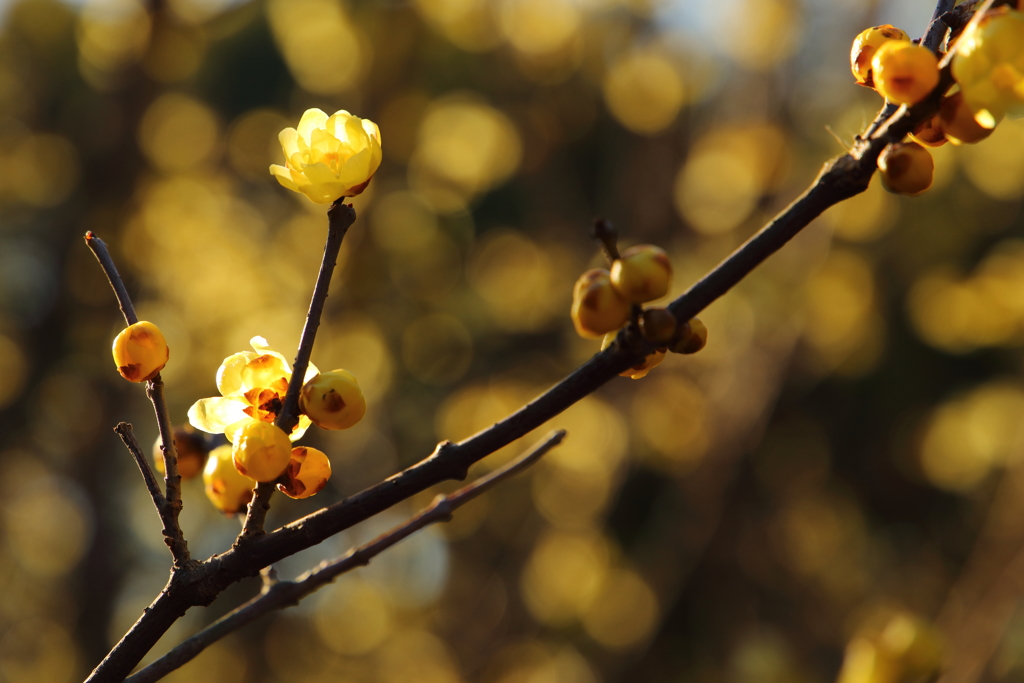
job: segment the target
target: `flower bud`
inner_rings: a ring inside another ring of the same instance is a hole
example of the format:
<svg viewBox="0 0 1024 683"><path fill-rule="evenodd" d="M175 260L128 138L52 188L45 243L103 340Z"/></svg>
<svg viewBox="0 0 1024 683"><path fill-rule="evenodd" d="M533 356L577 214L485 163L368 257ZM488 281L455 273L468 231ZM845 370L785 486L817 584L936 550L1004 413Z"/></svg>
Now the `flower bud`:
<svg viewBox="0 0 1024 683"><path fill-rule="evenodd" d="M113 343L112 352L117 369L121 376L132 382L141 382L154 378L166 364L169 357L169 351L164 336L155 324L144 321L140 321L127 327L118 334Z"/></svg>
<svg viewBox="0 0 1024 683"><path fill-rule="evenodd" d="M290 460L291 450L291 443L284 431L271 423L253 420L246 422L234 432L232 440L233 444L232 456L234 464L238 472L259 482L270 482L275 480L284 472Z"/></svg>
<svg viewBox="0 0 1024 683"><path fill-rule="evenodd" d="M624 298L635 303L643 303L655 300L667 294L672 280L672 267L667 255L661 248L651 245L638 245L626 250L612 265L610 277L612 284Z"/></svg>
<svg viewBox="0 0 1024 683"><path fill-rule="evenodd" d="M209 453L209 447L204 437L189 425L182 427L174 427L173 432L173 439L177 455L178 473L184 479L190 479L202 472ZM165 472L163 455L161 447L162 441L158 435L152 449L156 469L162 474Z"/></svg>
<svg viewBox="0 0 1024 683"><path fill-rule="evenodd" d="M223 445L211 450L203 472L203 478L206 495L214 506L223 513L231 515L243 510L251 499L253 490L256 485L254 480L239 473L233 462L231 445Z"/></svg>
<svg viewBox="0 0 1024 683"><path fill-rule="evenodd" d="M285 473L287 483L278 483L277 488L286 495L294 499L308 498L323 489L331 475L331 467L327 455L321 451L313 448L303 447L297 447L292 450L291 458Z"/></svg>
<svg viewBox="0 0 1024 683"><path fill-rule="evenodd" d="M956 145L967 143L975 143L991 135L993 129L983 127L978 123L966 102L962 90L948 97L944 98L940 106L939 115L946 138Z"/></svg>
<svg viewBox="0 0 1024 683"><path fill-rule="evenodd" d="M704 323L697 318L693 318L681 327L676 338L669 347L670 351L681 354L693 354L703 349L707 341L708 332Z"/></svg>
<svg viewBox="0 0 1024 683"><path fill-rule="evenodd" d="M366 404L362 392L354 375L346 370L340 369L329 372L320 373L309 380L301 389L299 401L301 411L315 424L323 429L336 430L347 429L358 423L365 414Z"/></svg>
<svg viewBox="0 0 1024 683"><path fill-rule="evenodd" d="M640 379L647 375L649 371L662 362L665 359L666 351L658 349L647 355L643 362L638 365L621 372L619 376L628 377L634 379ZM615 341L616 333L609 333L603 338L601 349L603 350L607 348Z"/></svg>
<svg viewBox="0 0 1024 683"><path fill-rule="evenodd" d="M612 287L609 271L601 269L592 269L581 275L574 286L571 317L577 332L584 338L598 338L604 334L619 329L629 320L630 304Z"/></svg>
<svg viewBox="0 0 1024 683"><path fill-rule="evenodd" d="M665 308L657 307L652 307L642 311L639 322L641 334L646 340L660 344L666 344L675 336L677 322L674 315Z"/></svg>
<svg viewBox="0 0 1024 683"><path fill-rule="evenodd" d="M1024 12L1011 10L1007 5L989 11L977 22L970 23L957 42L957 50L951 65L952 75L960 86L961 91L977 122L985 128L994 128L1005 115L1017 117L1024 114ZM1022 9L1018 2L1018 10Z"/></svg>
<svg viewBox="0 0 1024 683"><path fill-rule="evenodd" d="M925 47L910 42L900 41L889 41L878 48L872 59L873 80L876 90L889 101L898 104L913 105L923 99L936 87L939 81L938 59L932 51Z"/></svg>
<svg viewBox="0 0 1024 683"><path fill-rule="evenodd" d="M851 51L851 69L858 84L870 87L874 87L872 75L872 58L879 47L892 40L905 41L909 42L910 38L904 31L891 25L886 24L864 30L855 38Z"/></svg>
<svg viewBox="0 0 1024 683"><path fill-rule="evenodd" d="M947 142L947 138L943 126L942 118L937 114L918 126L910 135L910 139L926 147L939 147L943 145Z"/></svg>
<svg viewBox="0 0 1024 683"><path fill-rule="evenodd" d="M925 191L931 186L934 170L934 163L931 156L925 148L914 142L889 144L882 152L878 159L878 166L884 187L891 192L899 194L916 195Z"/></svg>

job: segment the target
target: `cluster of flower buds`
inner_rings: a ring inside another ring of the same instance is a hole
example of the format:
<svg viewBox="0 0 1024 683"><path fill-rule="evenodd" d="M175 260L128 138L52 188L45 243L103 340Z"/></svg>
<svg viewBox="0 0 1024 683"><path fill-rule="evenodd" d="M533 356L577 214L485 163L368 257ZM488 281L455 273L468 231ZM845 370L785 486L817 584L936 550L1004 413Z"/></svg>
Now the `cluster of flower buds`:
<svg viewBox="0 0 1024 683"><path fill-rule="evenodd" d="M958 88L942 100L939 112L911 133L912 142L892 144L884 150L878 161L884 187L894 193L916 195L928 189L932 183L934 164L925 147L937 147L949 142L956 145L974 143L986 138L1005 115L1024 115L1024 12L1019 11L1024 4L1019 2L1016 9L1006 6L991 10L968 26L956 39L951 69ZM939 83L938 56L930 50L912 41L904 31L889 24L865 29L855 38L851 52L851 69L858 84L874 88L891 103L913 105L925 98Z"/></svg>
<svg viewBox="0 0 1024 683"><path fill-rule="evenodd" d="M641 364L622 372L623 376L639 379L662 361L668 349L680 353L693 353L701 349L706 341L706 328L697 318L680 327L671 311L660 307L639 308L644 304L665 296L671 287L672 267L666 252L655 245L640 245L629 248L619 255L614 246L614 229L604 221L598 221L596 227L597 235L612 258L611 270L593 269L585 272L574 285L571 317L577 332L584 338L602 338L602 350L614 343L618 330L629 323L635 308L640 333L646 340L657 344L658 348L646 357ZM694 334L702 336L699 345L695 340Z"/></svg>

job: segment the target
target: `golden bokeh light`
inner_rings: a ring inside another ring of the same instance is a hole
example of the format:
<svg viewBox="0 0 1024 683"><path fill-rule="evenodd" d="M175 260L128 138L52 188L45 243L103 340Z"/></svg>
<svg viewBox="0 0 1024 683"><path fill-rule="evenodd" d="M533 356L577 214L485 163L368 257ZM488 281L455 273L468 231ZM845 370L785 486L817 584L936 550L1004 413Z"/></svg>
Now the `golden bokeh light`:
<svg viewBox="0 0 1024 683"><path fill-rule="evenodd" d="M619 58L610 68L604 80L604 96L611 113L622 125L634 133L651 135L661 132L673 123L686 100L686 88L677 64L671 55L665 51L653 48L646 48L629 52Z"/></svg>
<svg viewBox="0 0 1024 683"><path fill-rule="evenodd" d="M150 40L150 44L142 63L144 71L155 80L164 83L174 83L183 81L194 75L201 65L207 49L207 38L205 32L199 27L178 26L167 23L162 23L155 27Z"/></svg>
<svg viewBox="0 0 1024 683"><path fill-rule="evenodd" d="M467 51L478 52L489 50L497 46L501 39L494 11L494 0L415 0L415 5L420 14L433 29L457 46Z"/></svg>
<svg viewBox="0 0 1024 683"><path fill-rule="evenodd" d="M0 333L0 409L6 408L19 398L28 376L29 367L27 358L20 345L8 336Z"/></svg>
<svg viewBox="0 0 1024 683"><path fill-rule="evenodd" d="M435 432L438 439L458 442L499 421L535 396L537 391L530 386L504 382L493 382L489 385L471 384L460 387L442 402L435 415ZM514 442L491 455L481 463L483 467L493 468L514 457L525 446L519 442Z"/></svg>
<svg viewBox="0 0 1024 683"><path fill-rule="evenodd" d="M340 2L333 0L270 0L267 4L267 11L274 36L295 79L305 90L317 94L332 94L346 91L357 84L368 67L371 58L370 49Z"/></svg>
<svg viewBox="0 0 1024 683"><path fill-rule="evenodd" d="M894 195L884 190L880 182L871 183L866 191L827 210L822 217L832 228L837 237L850 242L869 242L885 234L897 224L900 214L900 203Z"/></svg>
<svg viewBox="0 0 1024 683"><path fill-rule="evenodd" d="M1008 201L1017 199L1024 195L1024 155L1019 154L1019 150L1024 149L1024 119L1013 119L1007 118L997 126L990 137L982 144L961 146L955 151L967 176L975 186L987 195L995 199Z"/></svg>
<svg viewBox="0 0 1024 683"><path fill-rule="evenodd" d="M582 19L581 13L575 0L505 0L499 4L499 25L506 40L517 50L528 55L544 55L562 50L578 35Z"/></svg>
<svg viewBox="0 0 1024 683"><path fill-rule="evenodd" d="M1024 413L1024 389L1014 384L996 382L981 386L962 396L952 398L935 409L925 425L920 446L920 464L923 473L930 483L946 490L965 493L977 487L994 468L1019 462L1024 456L1024 425L1019 417Z"/></svg>
<svg viewBox="0 0 1024 683"><path fill-rule="evenodd" d="M240 116L232 123L227 136L227 157L233 169L242 177L252 181L265 181L268 177L268 167L273 163L283 163L283 156L278 138L279 132L292 123L283 114L273 109L265 108L252 109Z"/></svg>
<svg viewBox="0 0 1024 683"><path fill-rule="evenodd" d="M555 316L564 315L569 305L567 294L571 285L558 276L551 258L551 250L543 248L521 232L513 230L495 230L487 233L476 246L467 269L467 276L470 283L487 305L493 323L500 329L518 332L532 331L542 328ZM563 295L552 295L560 290ZM556 278L564 281L556 284Z"/></svg>
<svg viewBox="0 0 1024 683"><path fill-rule="evenodd" d="M564 625L582 616L598 598L605 583L612 551L607 542L595 533L579 533L549 532L537 542L522 575L522 594L529 612L540 622L552 625Z"/></svg>
<svg viewBox="0 0 1024 683"><path fill-rule="evenodd" d="M421 124L416 148L410 166L410 185L438 211L451 212L463 209L474 196L504 182L518 168L522 152L519 134L511 120L502 112L472 96L466 95L448 95L431 104Z"/></svg>
<svg viewBox="0 0 1024 683"><path fill-rule="evenodd" d="M709 411L706 400L700 389L681 374L654 373L644 380L649 383L645 390L634 395L631 408L631 415L641 438L654 452L647 456L653 466L673 474L681 474L693 470L702 461L711 442L710 421Z"/></svg>
<svg viewBox="0 0 1024 683"><path fill-rule="evenodd" d="M0 675L6 683L69 683L76 679L79 655L76 644L67 628L56 622L47 619L31 618L17 622L8 628L0 640Z"/></svg>
<svg viewBox="0 0 1024 683"><path fill-rule="evenodd" d="M210 158L219 142L219 126L216 115L209 107L200 101L183 94L167 93L152 103L143 115L139 128L139 145L155 168L167 172L184 171L202 163Z"/></svg>
<svg viewBox="0 0 1024 683"><path fill-rule="evenodd" d="M33 207L48 207L57 205L66 200L76 187L79 177L79 156L74 146L62 135L44 134L17 136L0 144L0 159L4 168L0 172L0 194L11 194L16 200Z"/></svg>
<svg viewBox="0 0 1024 683"><path fill-rule="evenodd" d="M734 3L717 27L718 31L714 36L717 46L738 64L749 70L758 72L769 71L791 56L798 47L801 34L800 5L792 0L741 0Z"/></svg>
<svg viewBox="0 0 1024 683"><path fill-rule="evenodd" d="M711 130L694 143L686 161L676 176L673 199L679 216L697 232L706 235L715 235L732 231L748 218L757 206L763 194L776 187L788 168L787 140L780 130L768 123L720 127Z"/></svg>
<svg viewBox="0 0 1024 683"><path fill-rule="evenodd" d="M543 517L556 528L573 531L592 528L606 508L613 493L613 473L599 469L581 470L570 470L560 467L547 466L536 469L531 480L534 504Z"/></svg>
<svg viewBox="0 0 1024 683"><path fill-rule="evenodd" d="M395 191L380 197L374 202L370 219L374 240L383 248L393 251L414 251L426 248L436 236L439 229L438 218L416 193L405 191Z"/></svg>
<svg viewBox="0 0 1024 683"><path fill-rule="evenodd" d="M598 679L586 660L576 650L569 646L558 647L553 644L532 640L510 644L494 656L489 668L492 675L484 679L502 683L598 683Z"/></svg>
<svg viewBox="0 0 1024 683"><path fill-rule="evenodd" d="M344 655L361 655L374 651L388 637L394 627L391 605L379 587L355 577L346 577L346 579L327 587L317 599L314 621L318 635L325 645L336 653Z"/></svg>
<svg viewBox="0 0 1024 683"><path fill-rule="evenodd" d="M145 54L149 41L151 26L151 19L141 0L89 0L79 13L76 34L79 56L79 65L83 75L93 87L106 88L111 73L139 59Z"/></svg>
<svg viewBox="0 0 1024 683"><path fill-rule="evenodd" d="M618 568L607 573L598 596L582 616L583 625L588 635L603 646L612 650L620 650L640 646L651 634L657 623L659 609L657 597L640 575L630 569Z"/></svg>

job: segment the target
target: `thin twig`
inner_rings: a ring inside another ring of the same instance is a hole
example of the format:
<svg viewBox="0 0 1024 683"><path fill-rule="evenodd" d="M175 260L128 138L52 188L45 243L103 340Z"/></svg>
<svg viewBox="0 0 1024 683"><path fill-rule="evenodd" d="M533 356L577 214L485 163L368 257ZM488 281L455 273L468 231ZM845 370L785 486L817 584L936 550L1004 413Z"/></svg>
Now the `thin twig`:
<svg viewBox="0 0 1024 683"><path fill-rule="evenodd" d="M97 236L91 231L87 231L84 238L86 244L97 259L114 292L120 309L128 325L136 324L138 319L127 290L104 241Z"/></svg>
<svg viewBox="0 0 1024 683"><path fill-rule="evenodd" d="M273 611L295 605L302 599L352 569L368 565L373 558L418 531L432 524L450 520L455 510L499 483L529 467L562 441L566 434L566 430L556 430L527 454L452 494L438 496L431 505L403 523L366 544L353 549L338 559L327 561L293 581L277 581L265 584L261 594L176 646L163 656L127 679L125 683L152 683L190 661L205 649L228 634Z"/></svg>
<svg viewBox="0 0 1024 683"><path fill-rule="evenodd" d="M191 561L190 554L178 520L181 507L181 478L178 472L177 457L169 415L163 392L162 378L159 373L146 383L146 393L153 405L161 441L161 451L163 456L165 477L165 492L161 501L154 500L162 516L164 540L171 552L174 568L181 568ZM105 243L90 230L84 236L86 244L96 257L114 292L120 309L128 325L137 323L138 319L127 290Z"/></svg>
<svg viewBox="0 0 1024 683"><path fill-rule="evenodd" d="M132 424L125 422L119 422L113 430L118 434L135 461L141 473L159 515L164 523L164 508L165 499L160 489L156 476L137 439L134 435Z"/></svg>
<svg viewBox="0 0 1024 683"><path fill-rule="evenodd" d="M322 260L294 364L290 381L281 409L274 424L290 435L299 420L299 395L310 360L313 345L329 290L330 283L344 237L356 218L355 210L340 198L328 210L328 232ZM258 484L248 507L246 518L236 543L243 543L264 533L264 523L275 488L275 482L263 482Z"/></svg>

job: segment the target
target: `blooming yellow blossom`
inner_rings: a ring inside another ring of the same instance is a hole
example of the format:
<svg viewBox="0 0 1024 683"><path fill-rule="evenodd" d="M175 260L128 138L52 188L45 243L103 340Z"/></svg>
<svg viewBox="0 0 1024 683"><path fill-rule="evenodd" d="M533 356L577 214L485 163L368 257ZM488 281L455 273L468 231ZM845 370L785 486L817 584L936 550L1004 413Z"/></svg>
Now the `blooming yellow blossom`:
<svg viewBox="0 0 1024 683"><path fill-rule="evenodd" d="M374 122L354 116L342 109L329 117L322 110L314 108L306 111L301 118L297 128L286 128L278 135L287 161L285 166L271 165L270 171L285 188L304 194L315 203L328 204L340 198L358 195L364 190L380 164L382 156L380 130Z"/></svg>
<svg viewBox="0 0 1024 683"><path fill-rule="evenodd" d="M1004 115L1017 116L1024 115L1024 13L1003 7L986 15L979 23L970 25L960 38L957 50L952 62L952 74L959 84L965 100L980 125L989 129L994 128Z"/></svg>
<svg viewBox="0 0 1024 683"><path fill-rule="evenodd" d="M189 422L198 429L211 433L224 433L230 442L242 426L253 421L274 422L282 407L291 376L291 367L282 354L270 348L263 337L256 336L249 341L255 351L242 351L226 358L217 372L217 384L222 396L200 399L188 411ZM302 436L311 423L308 417L300 416L298 424L289 436L293 442ZM307 381L320 371L310 362L304 377Z"/></svg>

